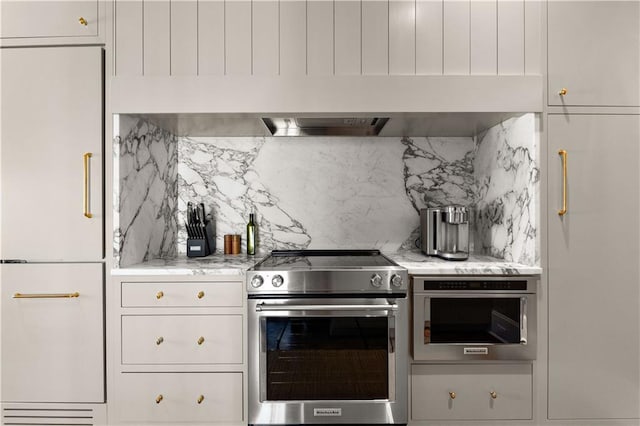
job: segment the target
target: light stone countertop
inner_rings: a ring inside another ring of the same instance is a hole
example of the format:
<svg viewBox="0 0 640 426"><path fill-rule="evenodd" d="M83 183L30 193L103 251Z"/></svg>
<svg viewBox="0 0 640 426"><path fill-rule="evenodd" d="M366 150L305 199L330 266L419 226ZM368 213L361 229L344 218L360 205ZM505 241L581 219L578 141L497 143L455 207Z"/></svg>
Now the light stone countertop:
<svg viewBox="0 0 640 426"><path fill-rule="evenodd" d="M538 275L542 274L542 268L510 262L488 256L472 255L466 261L449 261L435 257L427 257L418 250L383 253L401 266L407 268L410 275ZM133 275L236 275L240 278L244 277L246 270L262 259L266 254L251 256L243 254L235 255L214 254L203 258L187 258L183 256L173 259L157 259L121 268L112 269L111 274L115 276Z"/></svg>

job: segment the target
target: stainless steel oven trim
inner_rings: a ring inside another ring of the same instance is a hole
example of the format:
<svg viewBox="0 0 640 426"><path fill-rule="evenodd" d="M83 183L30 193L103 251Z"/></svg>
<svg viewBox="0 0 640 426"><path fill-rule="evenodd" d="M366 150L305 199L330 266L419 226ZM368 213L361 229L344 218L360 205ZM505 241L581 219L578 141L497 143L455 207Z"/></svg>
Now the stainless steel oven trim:
<svg viewBox="0 0 640 426"><path fill-rule="evenodd" d="M407 298L387 298L383 296L372 298L337 298L333 299L303 298L252 298L248 299L249 365L249 413L248 424L271 424L275 425L298 424L356 423L365 424L406 424L408 420L407 401L408 383L409 311ZM262 327L266 327L265 317L283 315L280 309L305 304L319 304L332 306L365 305L368 309L359 311L347 309L343 310L291 310L287 313L298 316L322 316L339 314L341 316L389 316L389 363L393 368L389 368L389 384L392 389L389 400L331 400L271 401L265 400L266 382L261 376L265 370L266 358L266 341ZM314 414L315 409L341 409L342 417L318 417ZM256 307L262 303L271 306L276 305L283 307L273 311L256 311Z"/></svg>
<svg viewBox="0 0 640 426"><path fill-rule="evenodd" d="M395 313L398 309L397 304L364 304L352 305L327 303L323 305L299 305L294 303L280 304L268 304L264 302L258 302L256 306L259 322L260 355L259 366L259 372L266 372L267 345L266 338L266 319L270 317L285 317L290 318L343 316L354 317L389 317L388 328L388 388L389 398L378 401L396 401L395 381L396 373L396 344L395 340L396 330L396 317ZM260 379L259 402L289 402L267 400L266 390L267 386L265 374L260 373ZM328 400L316 401L319 402L328 402Z"/></svg>

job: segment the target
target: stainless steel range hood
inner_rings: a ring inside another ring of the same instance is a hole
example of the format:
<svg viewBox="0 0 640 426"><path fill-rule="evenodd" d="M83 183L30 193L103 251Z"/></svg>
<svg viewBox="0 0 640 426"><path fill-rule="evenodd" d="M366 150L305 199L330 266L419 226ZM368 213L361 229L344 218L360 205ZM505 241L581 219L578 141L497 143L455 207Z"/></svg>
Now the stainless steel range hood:
<svg viewBox="0 0 640 426"><path fill-rule="evenodd" d="M206 137L241 137L264 136L289 137L312 136L393 137L414 136L442 136L455 137L474 136L506 119L524 114L515 112L466 112L380 113L360 114L335 112L322 114L318 113L308 114L286 113L267 114L249 113L180 113L128 114L129 116L143 118L169 131L177 136Z"/></svg>
<svg viewBox="0 0 640 426"><path fill-rule="evenodd" d="M377 136L390 118L386 117L296 117L278 118L270 117L261 119L270 131L273 136Z"/></svg>

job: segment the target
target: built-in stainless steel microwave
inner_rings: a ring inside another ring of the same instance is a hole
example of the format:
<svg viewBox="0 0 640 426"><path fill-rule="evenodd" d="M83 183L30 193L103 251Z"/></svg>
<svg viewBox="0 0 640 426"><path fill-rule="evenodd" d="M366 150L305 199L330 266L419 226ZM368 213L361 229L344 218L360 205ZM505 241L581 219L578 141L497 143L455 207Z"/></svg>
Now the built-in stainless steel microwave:
<svg viewBox="0 0 640 426"><path fill-rule="evenodd" d="M437 360L441 361L460 360L531 360L536 358L536 329L537 315L536 290L538 283L538 277L489 277L413 277L413 359L418 360Z"/></svg>

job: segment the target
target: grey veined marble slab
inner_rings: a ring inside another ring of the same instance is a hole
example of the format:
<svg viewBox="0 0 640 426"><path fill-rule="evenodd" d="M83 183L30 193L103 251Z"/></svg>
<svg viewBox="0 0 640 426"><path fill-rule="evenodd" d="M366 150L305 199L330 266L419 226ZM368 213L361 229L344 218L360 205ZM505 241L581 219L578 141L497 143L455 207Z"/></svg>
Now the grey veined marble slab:
<svg viewBox="0 0 640 426"><path fill-rule="evenodd" d="M133 265L123 268L114 269L110 272L115 276L132 275L219 275L238 276L239 279L244 279L245 271L262 259L262 256L250 256L245 254L233 255L214 254L203 258L189 258L181 256L173 259L155 259Z"/></svg>
<svg viewBox="0 0 640 426"><path fill-rule="evenodd" d="M435 257L427 256L416 250L402 251L394 253L386 253L387 257L393 260L401 266L407 269L410 275L540 275L542 272L542 268L536 266L532 266L511 262L489 256L479 255L470 255L469 259L462 261L449 261Z"/></svg>

